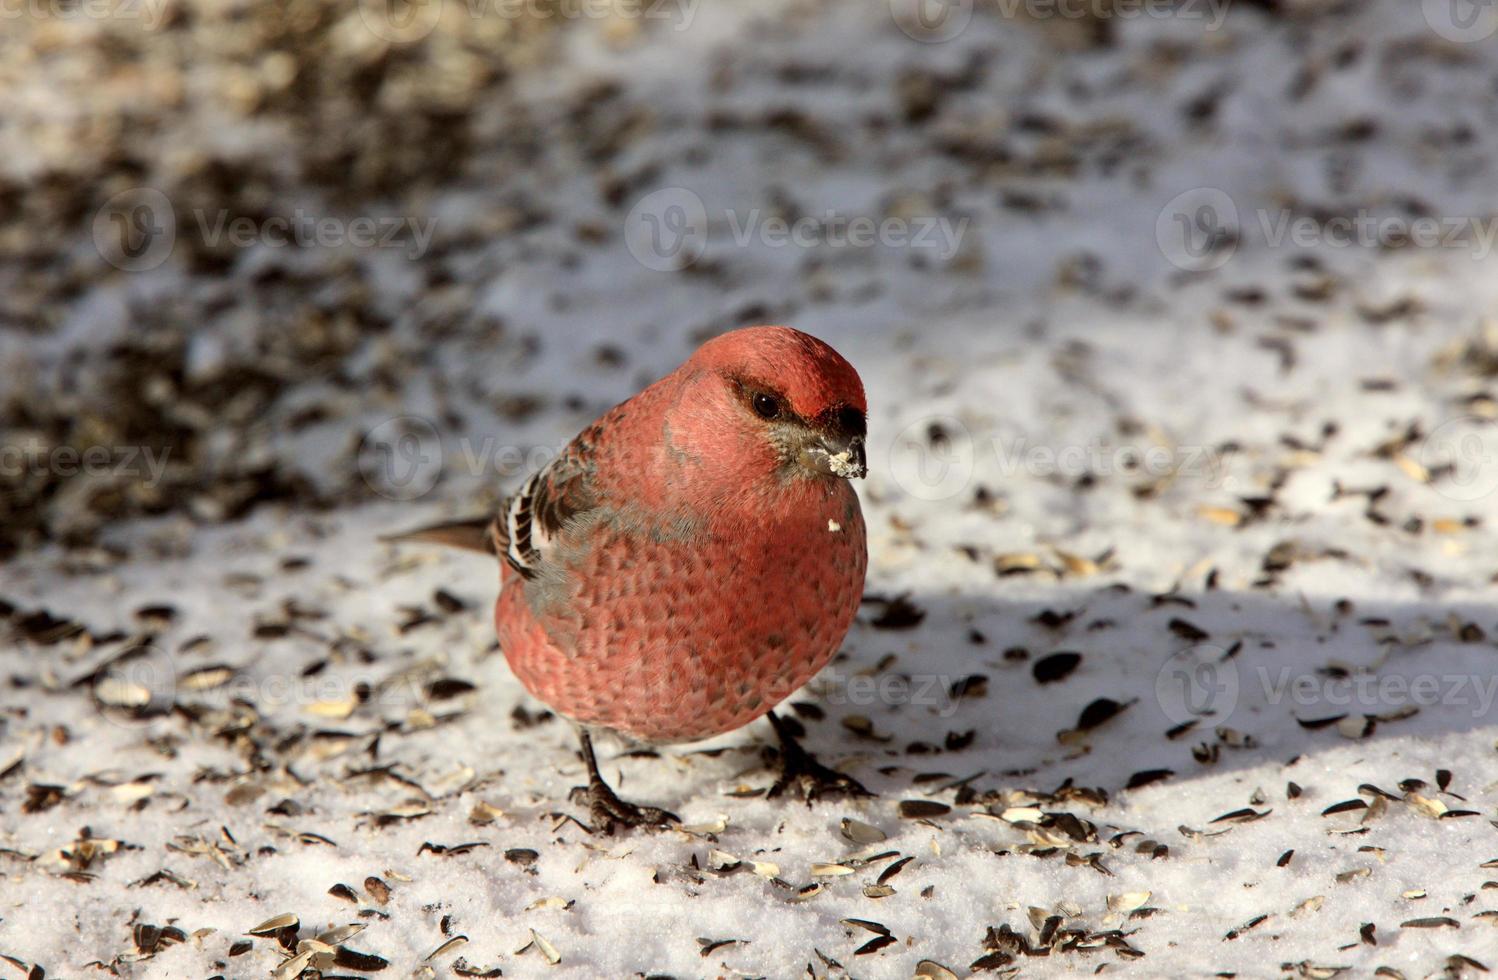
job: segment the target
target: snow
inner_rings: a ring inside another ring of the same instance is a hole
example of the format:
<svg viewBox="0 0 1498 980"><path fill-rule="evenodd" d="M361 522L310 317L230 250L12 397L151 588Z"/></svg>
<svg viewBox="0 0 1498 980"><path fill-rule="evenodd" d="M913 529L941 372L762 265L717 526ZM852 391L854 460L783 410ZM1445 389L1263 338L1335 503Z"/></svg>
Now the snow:
<svg viewBox="0 0 1498 980"><path fill-rule="evenodd" d="M1042 43L1047 27L976 13L952 41L922 45L899 32L884 5L698 6L684 31L650 25L622 46L600 25L576 24L560 59L521 82L543 137L566 126L565 99L606 76L651 117L612 166L633 181L620 208L604 205L588 162L559 155L515 180L549 216L536 227L458 248L495 206L481 180L430 202L438 246L456 249L464 293L433 296L402 251L364 255L380 304L401 318L389 351L371 342L350 365L401 364L399 397L373 393L321 429L277 438L275 452L310 469L346 466L356 437L398 417L420 419L418 483L376 487L391 499L315 512L274 504L216 526L173 517L117 523L107 537L130 557L101 567L54 546L23 555L0 573L9 603L150 639L115 677L179 708L135 719L99 706L86 676L127 644L39 643L12 629L0 697L0 951L55 975L264 976L283 962L273 938L231 958L230 945L272 916L295 913L302 941L344 923L367 926L345 944L389 961L383 975L452 975L456 960L511 976L911 976L926 959L966 976L998 925L1039 941L1030 909L1092 934L1120 929L1128 946L1013 956L1024 975L1369 975L1382 966L1413 978L1494 965L1498 794L1492 491L1498 486L1491 394L1496 260L1481 244L1409 249L1276 244L1266 231L1284 208L1491 219L1494 44L1444 42L1420 5L1389 0L1280 17L1235 4L1218 32L1170 17L1120 21L1114 46L1084 53ZM649 758L606 748L604 769L623 797L676 811L687 830L600 839L562 816L583 773L570 728L527 697L493 647L494 567L482 557L382 544L380 534L481 508L605 408L685 358L702 334L752 320L789 322L831 342L860 370L870 395L869 477L859 485L869 527L871 599L905 595L925 616L908 629L879 626L886 602L867 602L837 661L792 703L815 705L807 746L877 791L869 801L767 801L766 724ZM940 217L963 230L958 250L734 240L745 221L833 210L838 218ZM656 271L630 251L632 205L663 188L684 189L703 209L700 257L684 272ZM1220 265L1182 270L1178 242L1157 239L1162 207L1205 182L1231 200L1244 234ZM416 352L413 320L449 302L504 326ZM62 352L117 325L120 294L100 285L47 342ZM947 94L926 124L901 124L900 81L910 69L938 71ZM204 325L192 361L208 365L243 338L230 315ZM133 924L177 925L188 939L141 955ZM1077 836L1020 820L1029 805L1096 825ZM1036 661L1060 650L1082 655L1072 673L1040 684ZM56 855L84 837L121 843L87 865ZM1211 124L1192 124L1183 106L1220 85ZM506 416L499 399L550 391L536 412ZM846 839L844 817L888 835L871 846ZM860 955L877 933L846 919L880 922L896 942ZM138 609L172 605L172 623L149 630ZM601 368L593 354L605 342L625 352L621 369ZM901 816L909 799L947 804L940 816ZM62 787L62 800L23 809L35 787ZM199 690L209 665L233 668L229 682ZM1112 703L1122 711L1083 731L1079 719ZM801 125L754 122L780 109L803 114ZM1002 192L1035 197L1038 208L1006 207ZM593 245L575 232L590 221L609 232ZM1356 121L1372 121L1366 139L1337 138Z"/></svg>

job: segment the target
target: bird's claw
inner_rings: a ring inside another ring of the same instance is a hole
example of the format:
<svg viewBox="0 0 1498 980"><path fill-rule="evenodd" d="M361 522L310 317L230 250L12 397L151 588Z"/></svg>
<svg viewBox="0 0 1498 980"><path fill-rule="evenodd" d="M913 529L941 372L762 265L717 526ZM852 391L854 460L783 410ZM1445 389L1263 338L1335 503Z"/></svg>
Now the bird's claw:
<svg viewBox="0 0 1498 980"><path fill-rule="evenodd" d="M651 806L640 806L620 799L606 784L599 782L586 787L576 787L572 794L574 799L588 804L592 831L610 837L617 826L645 828L649 830L666 829L681 822L677 815L662 808Z"/></svg>
<svg viewBox="0 0 1498 980"><path fill-rule="evenodd" d="M793 784L799 786L804 799L809 804L822 797L868 798L875 795L856 779L822 764L794 742L783 742L780 748L781 767L779 777L766 796L773 798L780 796Z"/></svg>

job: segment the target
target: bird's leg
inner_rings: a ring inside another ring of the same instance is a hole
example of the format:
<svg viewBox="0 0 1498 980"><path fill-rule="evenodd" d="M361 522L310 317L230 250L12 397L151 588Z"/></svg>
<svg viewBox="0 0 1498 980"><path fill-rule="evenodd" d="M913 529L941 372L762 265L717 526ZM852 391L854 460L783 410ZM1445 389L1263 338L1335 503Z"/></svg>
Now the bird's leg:
<svg viewBox="0 0 1498 980"><path fill-rule="evenodd" d="M792 784L799 785L807 802L811 802L820 796L870 797L874 794L852 777L822 765L798 743L788 722L775 715L772 710L767 716L778 737L780 745L780 775L768 794L769 798L779 796Z"/></svg>
<svg viewBox="0 0 1498 980"><path fill-rule="evenodd" d="M593 831L611 836L616 824L631 827L661 828L680 821L676 815L659 807L639 806L621 800L607 784L600 773L590 736L587 731L579 729L583 756L588 770L588 784L583 793L588 805Z"/></svg>

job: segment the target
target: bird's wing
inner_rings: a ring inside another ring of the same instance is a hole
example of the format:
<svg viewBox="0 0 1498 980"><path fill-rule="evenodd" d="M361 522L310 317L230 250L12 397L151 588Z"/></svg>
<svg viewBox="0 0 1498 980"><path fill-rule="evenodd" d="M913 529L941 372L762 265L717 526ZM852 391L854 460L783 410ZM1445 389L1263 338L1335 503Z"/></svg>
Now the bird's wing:
<svg viewBox="0 0 1498 980"><path fill-rule="evenodd" d="M569 521L598 505L593 486L595 426L580 435L556 458L535 473L502 504L494 522L492 533L499 554L523 577L532 578L555 547L560 533Z"/></svg>
<svg viewBox="0 0 1498 980"><path fill-rule="evenodd" d="M527 579L534 577L556 546L558 536L569 521L598 505L593 487L594 443L601 430L597 423L572 441L562 454L530 476L520 489L502 502L494 516L444 522L381 538L388 542L425 542L496 554Z"/></svg>

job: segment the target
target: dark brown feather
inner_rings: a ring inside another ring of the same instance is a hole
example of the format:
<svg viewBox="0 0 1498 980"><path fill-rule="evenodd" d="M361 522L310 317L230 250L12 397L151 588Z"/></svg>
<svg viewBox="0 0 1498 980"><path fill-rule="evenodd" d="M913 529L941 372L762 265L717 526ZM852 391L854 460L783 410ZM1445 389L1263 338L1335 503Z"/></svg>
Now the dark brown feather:
<svg viewBox="0 0 1498 980"><path fill-rule="evenodd" d="M393 535L382 536L380 540L389 543L424 543L441 545L493 555L497 553L496 547L495 520L489 516L434 524Z"/></svg>

